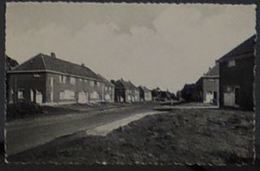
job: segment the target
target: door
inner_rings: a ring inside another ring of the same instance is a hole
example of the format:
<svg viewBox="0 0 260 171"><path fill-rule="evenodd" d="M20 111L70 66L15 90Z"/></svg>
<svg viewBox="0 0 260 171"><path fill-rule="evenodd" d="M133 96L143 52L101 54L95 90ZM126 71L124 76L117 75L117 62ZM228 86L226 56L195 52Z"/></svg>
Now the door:
<svg viewBox="0 0 260 171"><path fill-rule="evenodd" d="M214 91L213 96L213 102L214 104L218 104L218 100L217 93L218 92Z"/></svg>
<svg viewBox="0 0 260 171"><path fill-rule="evenodd" d="M110 95L108 94L106 94L105 97L105 101L110 101L111 99Z"/></svg>
<svg viewBox="0 0 260 171"><path fill-rule="evenodd" d="M238 88L235 88L235 104L238 105L240 104L240 88L236 87Z"/></svg>
<svg viewBox="0 0 260 171"><path fill-rule="evenodd" d="M38 104L42 104L43 100L43 96L41 92L37 90L36 91L36 103Z"/></svg>
<svg viewBox="0 0 260 171"><path fill-rule="evenodd" d="M213 95L211 91L210 92L206 92L206 103L212 103L213 99Z"/></svg>

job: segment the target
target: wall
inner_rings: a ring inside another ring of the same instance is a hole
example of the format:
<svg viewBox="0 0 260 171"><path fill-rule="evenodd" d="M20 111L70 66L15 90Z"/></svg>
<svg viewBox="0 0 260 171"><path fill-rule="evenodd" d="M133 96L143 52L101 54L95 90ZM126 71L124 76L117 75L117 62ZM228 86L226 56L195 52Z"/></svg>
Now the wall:
<svg viewBox="0 0 260 171"><path fill-rule="evenodd" d="M114 86L106 85L105 84L104 91L104 98L103 98L105 102L114 102L114 97L115 99L114 95L115 91L115 87Z"/></svg>
<svg viewBox="0 0 260 171"><path fill-rule="evenodd" d="M213 91L217 92L217 98L216 105L220 104L219 103L219 78L203 78L203 101L206 101L206 96L207 92L212 91L210 92L215 92Z"/></svg>
<svg viewBox="0 0 260 171"><path fill-rule="evenodd" d="M254 58L251 53L251 57L249 54L248 58L238 59L236 61L236 65L232 67L228 67L228 63L226 62L221 62L220 65L220 106L224 106L224 87L227 86L234 86L238 85L240 88L240 98L239 105L241 109L252 110L254 105L253 98L253 87L254 75L253 71L254 67Z"/></svg>
<svg viewBox="0 0 260 171"><path fill-rule="evenodd" d="M12 96L11 90L13 90L14 97L13 101L16 102L18 99L18 94L17 90L24 90L24 100L30 102L31 102L31 90L36 90L42 94L43 99L43 103L49 104L56 103L75 103L79 102L79 93L86 93L86 102L90 102L94 103L97 102L102 101L102 97L104 97L104 83L100 82L92 87L90 85L90 80L85 81L84 79L75 78L75 84L71 84L70 77L64 76L66 82L60 82L60 74L46 73L17 73L13 74L8 74L8 82L10 86L8 93L8 99L11 100ZM73 98L66 98L70 94L74 94ZM53 89L51 83L51 79L53 79ZM91 96L91 94L94 95L95 96ZM52 93L50 93L53 92L53 96Z"/></svg>
<svg viewBox="0 0 260 171"><path fill-rule="evenodd" d="M47 90L46 96L47 102L52 103L51 100L51 80L53 77L53 93L54 91L53 98L53 103L77 103L79 99L79 95L80 91L85 93L87 98L87 102L94 103L102 101L102 97L104 97L104 90L103 92L104 83L99 81L98 85L91 86L90 80L83 79L72 77L75 78L75 84L70 83L70 76L65 76L65 82L60 81L60 76L61 75L57 74L48 73L47 75L46 88L46 92ZM74 98L68 99L61 99L61 92L64 92L66 97L68 93L69 92L74 92L75 94Z"/></svg>
<svg viewBox="0 0 260 171"><path fill-rule="evenodd" d="M126 94L125 90L122 86L117 83L116 85L115 83L114 95L115 93L114 97L114 101L117 102L126 102Z"/></svg>
<svg viewBox="0 0 260 171"><path fill-rule="evenodd" d="M140 92L138 88L134 89L122 88L124 89L118 89L114 90L116 91L116 95L119 99L120 96L124 98L124 102L129 103L136 102L140 102Z"/></svg>
<svg viewBox="0 0 260 171"><path fill-rule="evenodd" d="M46 102L46 97L45 99L46 91L46 85L45 87L46 81L46 74L44 73L19 73L15 74L8 74L7 78L9 86L8 93L8 101L12 100L11 99L15 102L17 102L18 98L18 90L23 90L24 92L24 100L28 102L32 101L31 100L30 90L37 90L41 92L43 96L43 102ZM11 90L13 91L13 95L12 96Z"/></svg>

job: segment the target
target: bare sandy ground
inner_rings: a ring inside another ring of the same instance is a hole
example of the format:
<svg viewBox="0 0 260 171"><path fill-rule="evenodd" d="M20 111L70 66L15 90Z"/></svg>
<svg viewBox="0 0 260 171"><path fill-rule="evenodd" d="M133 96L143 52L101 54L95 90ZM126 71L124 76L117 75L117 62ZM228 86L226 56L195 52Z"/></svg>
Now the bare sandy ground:
<svg viewBox="0 0 260 171"><path fill-rule="evenodd" d="M151 112L146 112L138 113L122 119L114 121L110 123L105 124L94 128L92 129L87 130L86 133L88 135L101 136L105 136L109 133L118 128L126 125L133 121L138 120L146 116L151 115L158 114L158 113L162 114L167 112L149 111Z"/></svg>

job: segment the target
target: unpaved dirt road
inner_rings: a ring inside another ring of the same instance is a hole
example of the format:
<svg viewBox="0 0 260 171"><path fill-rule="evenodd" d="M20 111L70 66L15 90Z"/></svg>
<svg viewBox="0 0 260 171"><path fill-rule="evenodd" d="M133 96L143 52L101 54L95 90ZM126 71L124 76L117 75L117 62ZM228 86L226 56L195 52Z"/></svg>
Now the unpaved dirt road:
<svg viewBox="0 0 260 171"><path fill-rule="evenodd" d="M158 113L162 114L163 113L168 113L166 112L150 111L148 112L136 113L132 115L109 123L96 127L92 129L88 129L86 132L87 135L104 136L105 136L112 131L118 128L126 125L133 121L139 120L140 119L146 116L151 115L158 114Z"/></svg>
<svg viewBox="0 0 260 171"><path fill-rule="evenodd" d="M87 113L74 113L63 115L38 118L22 120L10 122L6 124L6 152L8 156L27 150L46 143L56 138L84 130L90 130L100 126L105 125L111 123L116 123L116 121L128 118L137 114L149 112L153 111L153 107L152 103L147 105L139 105L117 109L112 110L108 111ZM113 126L109 128L116 128L118 125ZM135 119L139 119L138 117ZM127 122L127 120L124 121Z"/></svg>

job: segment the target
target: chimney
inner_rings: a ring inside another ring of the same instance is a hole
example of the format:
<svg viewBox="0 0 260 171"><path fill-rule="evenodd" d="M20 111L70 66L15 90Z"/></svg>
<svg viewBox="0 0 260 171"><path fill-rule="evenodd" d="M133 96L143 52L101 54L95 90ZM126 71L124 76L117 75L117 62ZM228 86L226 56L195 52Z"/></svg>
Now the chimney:
<svg viewBox="0 0 260 171"><path fill-rule="evenodd" d="M85 64L83 63L80 65L83 67L85 67Z"/></svg>
<svg viewBox="0 0 260 171"><path fill-rule="evenodd" d="M53 52L51 52L51 57L56 58L56 54Z"/></svg>

